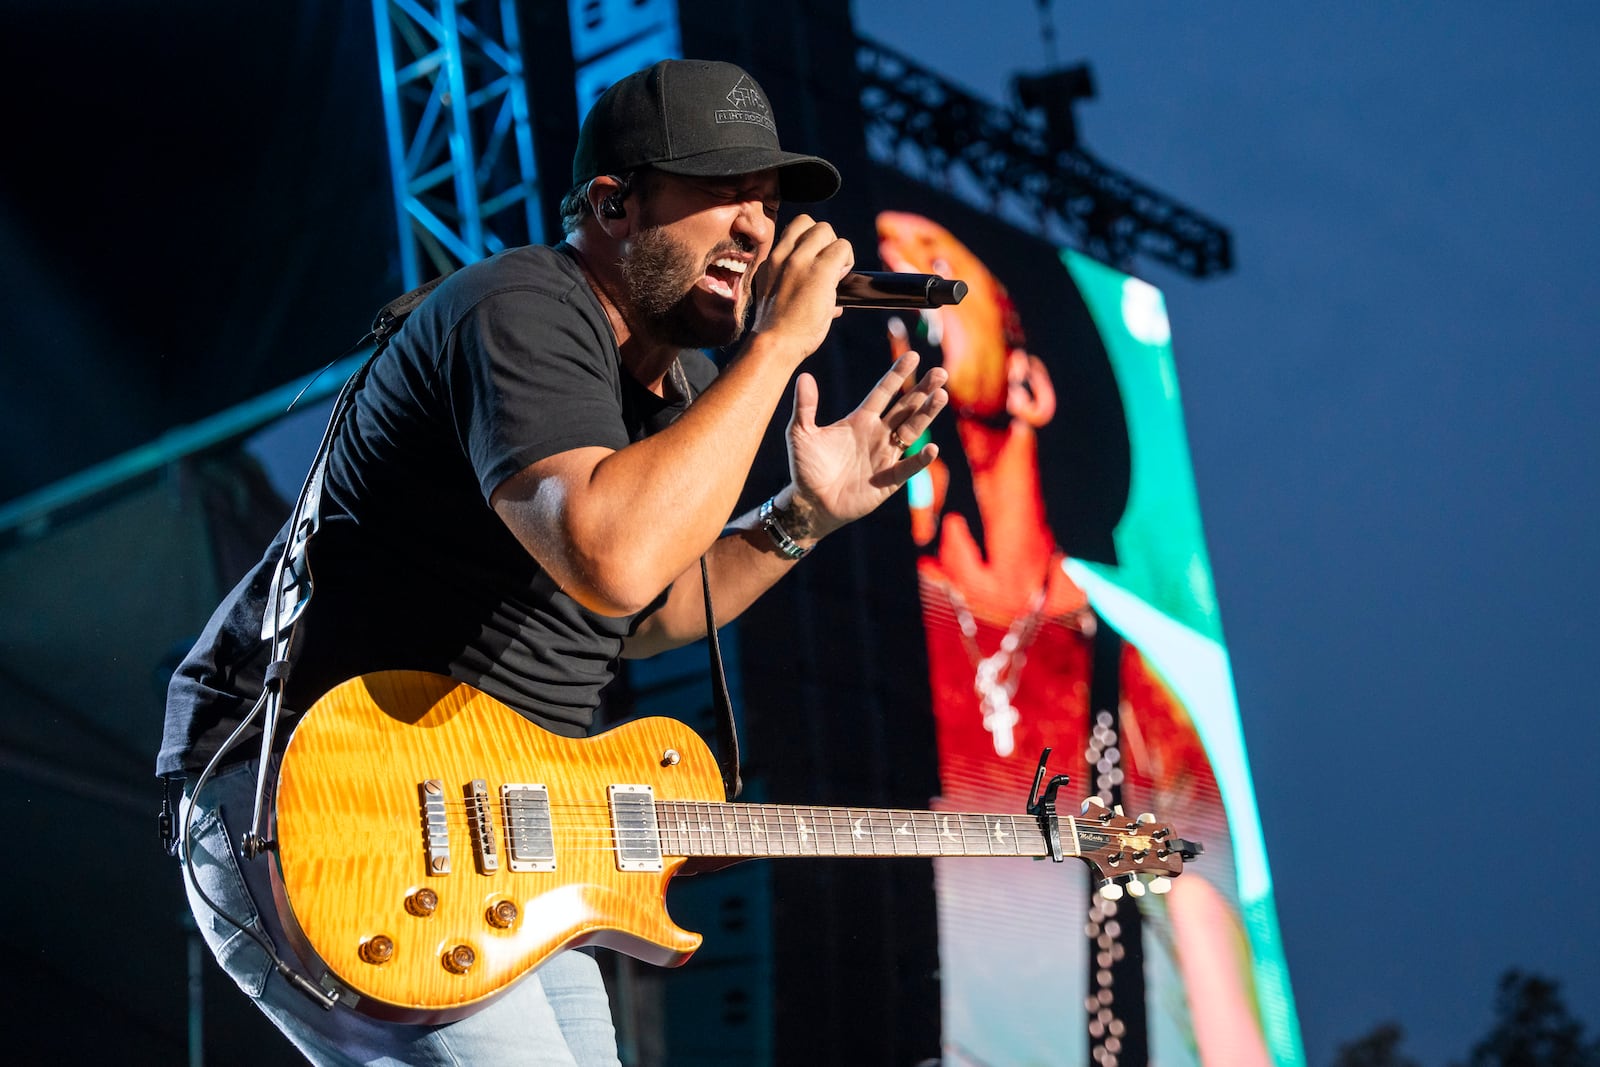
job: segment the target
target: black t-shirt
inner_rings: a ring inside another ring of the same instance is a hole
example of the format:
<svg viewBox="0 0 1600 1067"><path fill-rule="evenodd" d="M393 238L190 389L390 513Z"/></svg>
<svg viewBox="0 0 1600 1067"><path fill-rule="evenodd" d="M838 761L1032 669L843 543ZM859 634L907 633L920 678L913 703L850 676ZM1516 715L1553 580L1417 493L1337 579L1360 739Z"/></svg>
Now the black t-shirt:
<svg viewBox="0 0 1600 1067"><path fill-rule="evenodd" d="M566 246L530 246L505 252L452 274L409 318L374 364L337 433L328 464L320 527L308 550L315 591L295 633L280 738L286 738L295 714L342 680L379 669L415 669L445 674L483 690L557 733L578 737L590 727L598 696L636 619L596 616L563 593L491 510L488 497L505 479L540 459L581 446L620 449L670 424L688 402L669 383L667 399L649 392L624 371L607 317ZM259 637L268 586L285 535L281 532L261 561L222 602L170 685L158 775L196 774L259 695L270 649ZM703 353L686 350L679 361L695 395L713 380L716 367ZM245 737L228 758L246 759L260 750L258 733Z"/></svg>

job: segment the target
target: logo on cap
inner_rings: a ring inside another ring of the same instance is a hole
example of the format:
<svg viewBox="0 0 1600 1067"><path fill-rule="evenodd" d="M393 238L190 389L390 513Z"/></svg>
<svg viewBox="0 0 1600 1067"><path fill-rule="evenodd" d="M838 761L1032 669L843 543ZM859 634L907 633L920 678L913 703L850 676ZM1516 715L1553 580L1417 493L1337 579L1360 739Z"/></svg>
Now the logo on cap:
<svg viewBox="0 0 1600 1067"><path fill-rule="evenodd" d="M775 126L766 103L756 87L747 76L741 76L726 97L732 107L725 109L718 109L715 113L715 122L719 124L741 122L759 125L775 133Z"/></svg>

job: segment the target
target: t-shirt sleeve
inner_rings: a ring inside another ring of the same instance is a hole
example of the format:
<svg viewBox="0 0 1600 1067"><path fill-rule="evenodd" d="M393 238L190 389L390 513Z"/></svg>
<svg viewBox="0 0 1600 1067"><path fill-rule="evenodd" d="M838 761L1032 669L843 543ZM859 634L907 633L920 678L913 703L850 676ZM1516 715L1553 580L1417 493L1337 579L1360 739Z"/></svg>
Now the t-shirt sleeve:
<svg viewBox="0 0 1600 1067"><path fill-rule="evenodd" d="M597 446L619 450L629 443L623 417L617 363L610 339L599 335L596 325L565 300L536 291L516 289L485 296L470 308L452 332L442 370L448 382L455 425L486 501L501 483L534 462L575 448Z"/></svg>

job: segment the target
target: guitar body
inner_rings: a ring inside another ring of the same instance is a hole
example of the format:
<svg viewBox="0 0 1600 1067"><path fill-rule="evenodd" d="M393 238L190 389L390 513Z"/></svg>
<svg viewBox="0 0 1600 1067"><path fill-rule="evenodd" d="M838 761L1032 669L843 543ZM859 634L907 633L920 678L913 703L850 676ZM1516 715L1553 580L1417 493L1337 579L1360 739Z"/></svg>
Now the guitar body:
<svg viewBox="0 0 1600 1067"><path fill-rule="evenodd" d="M593 738L569 739L549 733L490 697L444 676L395 670L355 678L326 693L301 719L285 751L273 801L274 891L287 932L315 981L326 971L359 997L354 1008L377 1017L412 1023L450 1022L477 1010L559 950L589 943L609 946L656 965L680 965L700 946L701 937L675 926L665 911L665 886L685 859L663 855L655 869L621 869L611 796L614 787L646 787L656 800L721 802L724 791L715 759L693 729L665 718L638 720ZM541 786L548 806L531 808L530 848L516 870L505 838L514 819L501 789L521 785L537 801ZM485 858L482 841L498 854Z"/></svg>

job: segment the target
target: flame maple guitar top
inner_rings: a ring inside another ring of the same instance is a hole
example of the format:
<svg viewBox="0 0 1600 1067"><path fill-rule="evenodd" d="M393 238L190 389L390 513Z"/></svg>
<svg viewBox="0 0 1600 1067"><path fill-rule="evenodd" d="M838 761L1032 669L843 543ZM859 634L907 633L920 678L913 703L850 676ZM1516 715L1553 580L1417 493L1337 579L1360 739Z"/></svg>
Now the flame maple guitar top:
<svg viewBox="0 0 1600 1067"><path fill-rule="evenodd" d="M299 722L283 758L274 801L274 888L290 939L317 979L320 965L360 996L359 1011L404 1022L443 1022L472 1013L561 948L598 942L660 966L683 963L703 939L676 926L665 912L664 889L684 858L663 856L660 870L621 870L607 793L614 784L649 786L655 800L722 801L723 789L716 761L699 737L685 724L662 718L639 720L593 738L566 739L543 730L494 699L445 677L395 670L352 679L324 695ZM537 784L546 787L553 870L512 870L503 840L501 788L505 784ZM474 848L471 785L477 779L486 784L494 833L503 850L488 871ZM424 889L437 896L432 912L418 902ZM430 812L428 783L438 783ZM441 850L449 871L436 869Z"/></svg>

